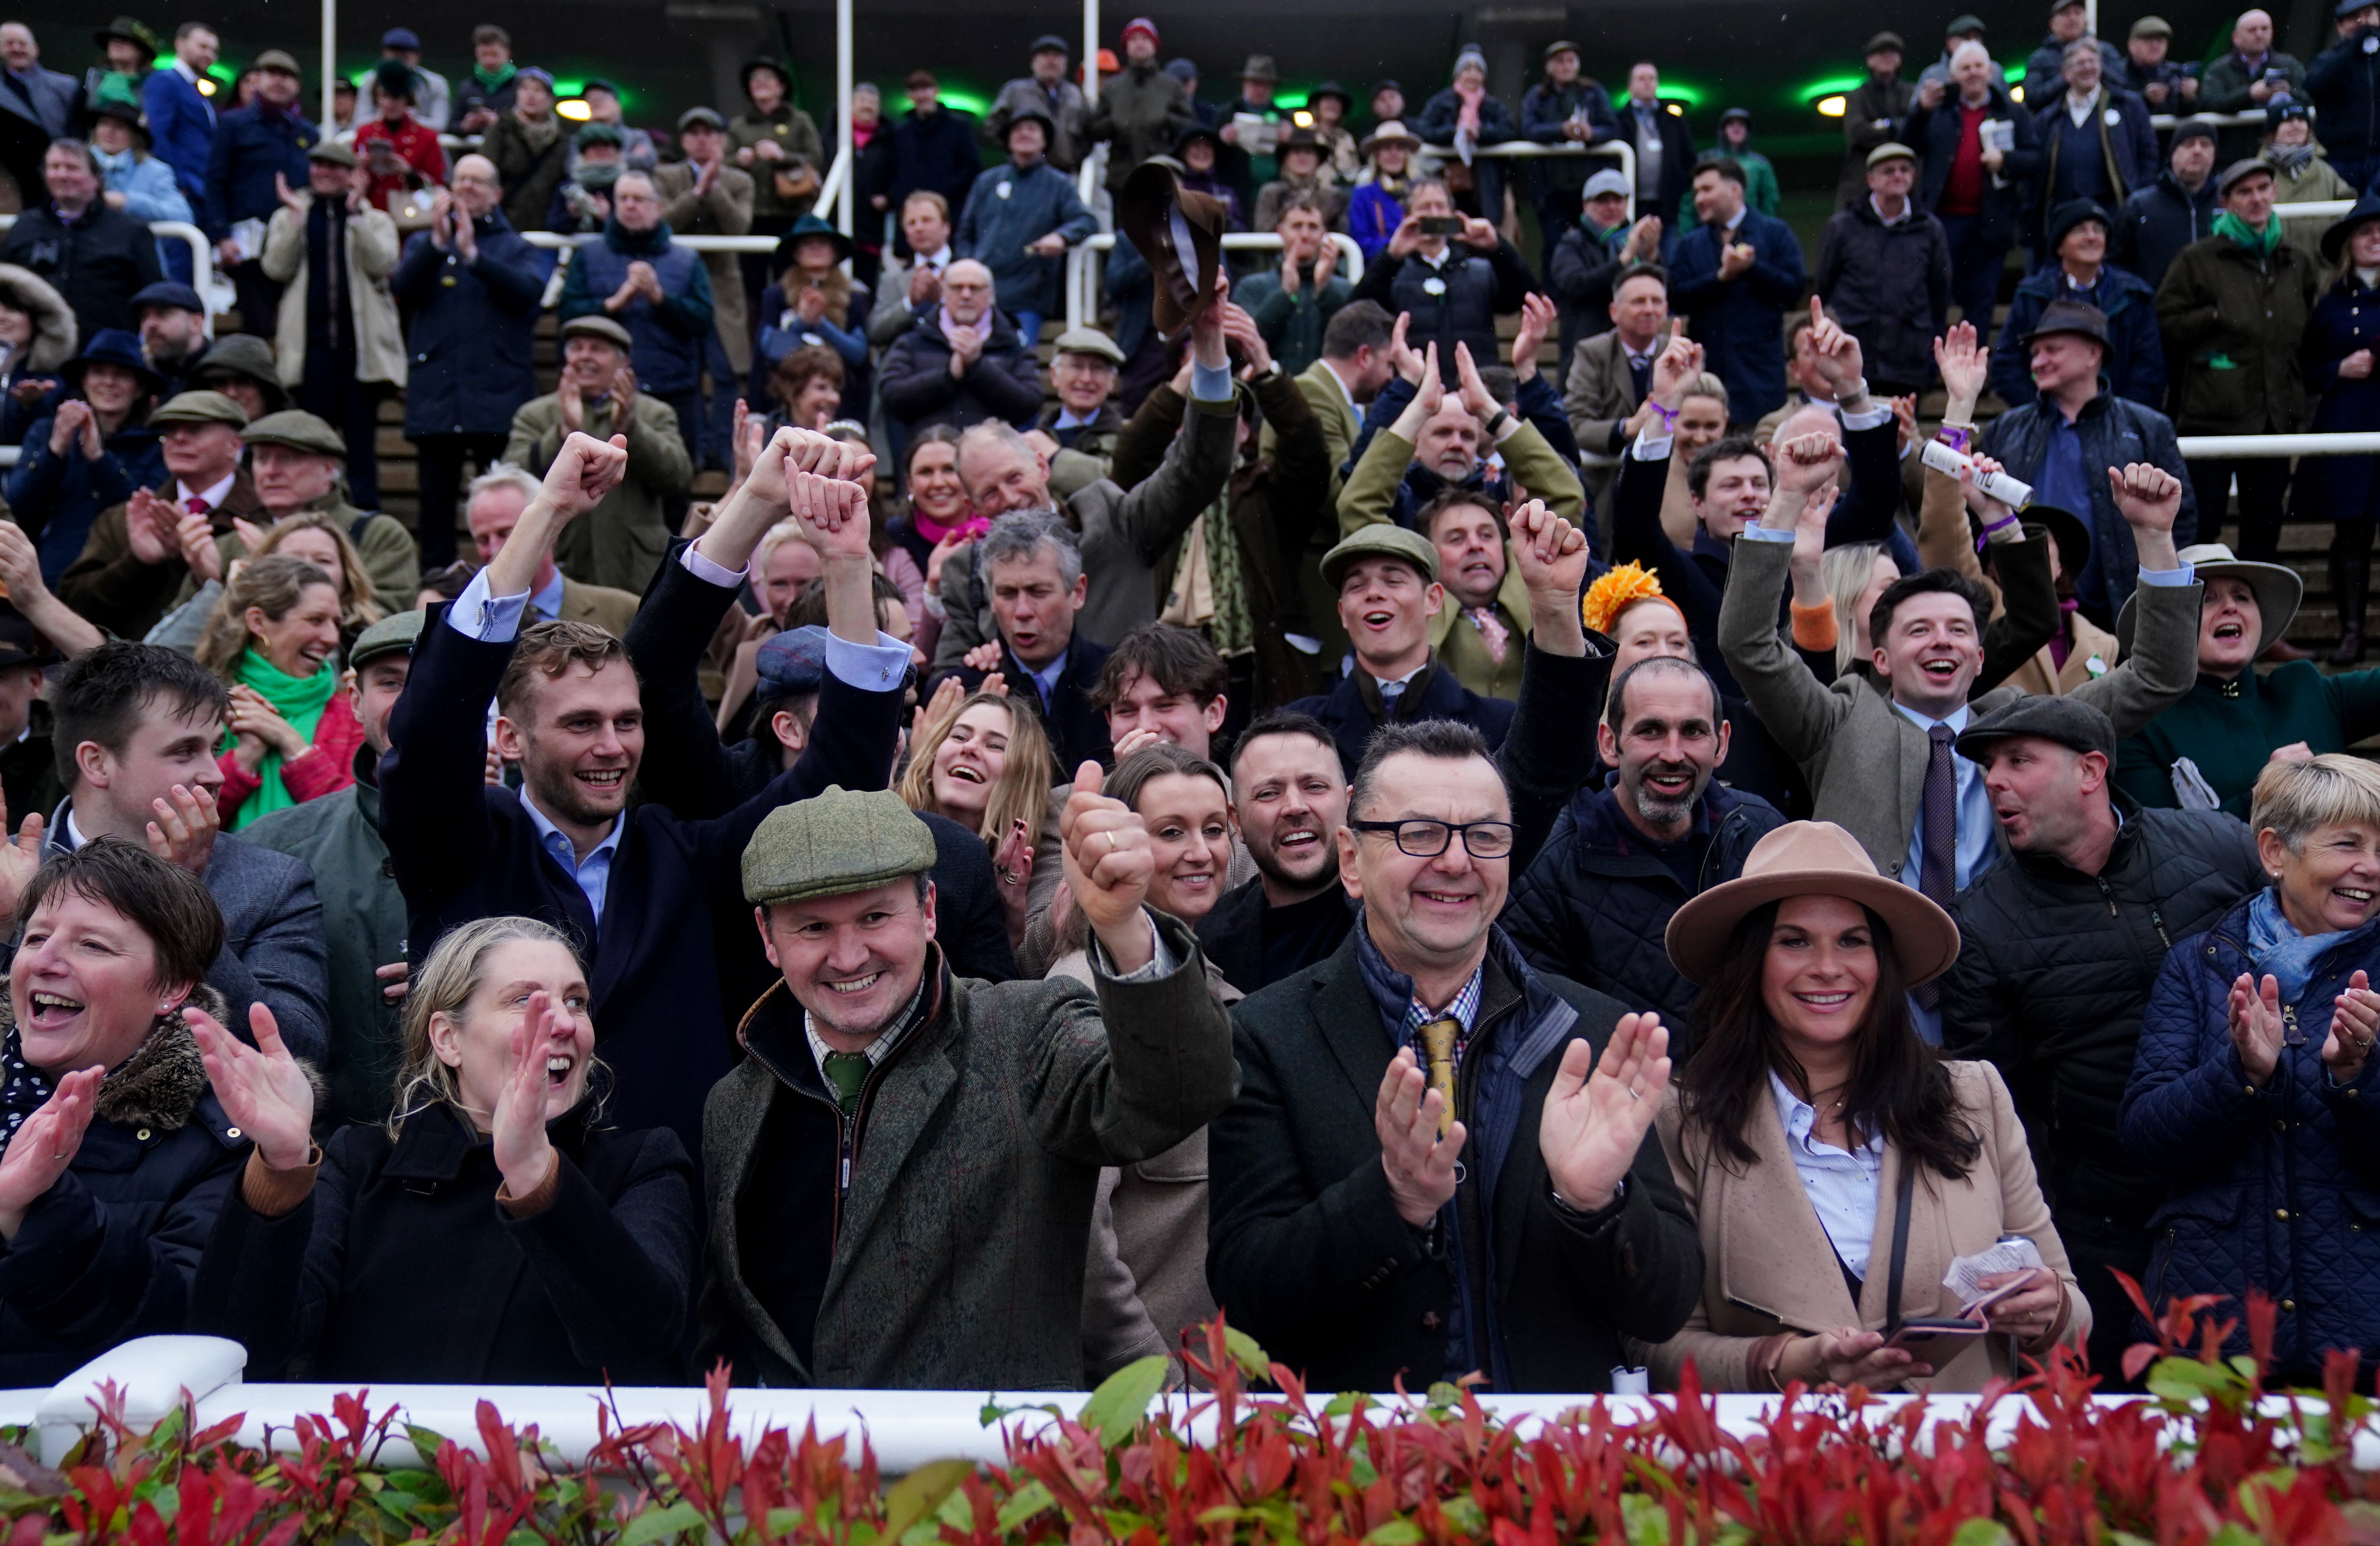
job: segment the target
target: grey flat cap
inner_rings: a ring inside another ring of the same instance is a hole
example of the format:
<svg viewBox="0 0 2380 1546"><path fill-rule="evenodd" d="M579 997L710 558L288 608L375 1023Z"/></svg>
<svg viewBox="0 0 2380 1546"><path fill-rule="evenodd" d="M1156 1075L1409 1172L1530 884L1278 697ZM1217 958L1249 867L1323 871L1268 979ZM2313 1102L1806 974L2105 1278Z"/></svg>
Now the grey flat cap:
<svg viewBox="0 0 2380 1546"><path fill-rule="evenodd" d="M2020 736L2039 737L2081 752L2097 752L2113 762L2118 742L2112 723L2103 711L2072 696L2024 695L1971 724L1953 743L1961 755L1980 763L1989 755L1989 747L1998 741Z"/></svg>

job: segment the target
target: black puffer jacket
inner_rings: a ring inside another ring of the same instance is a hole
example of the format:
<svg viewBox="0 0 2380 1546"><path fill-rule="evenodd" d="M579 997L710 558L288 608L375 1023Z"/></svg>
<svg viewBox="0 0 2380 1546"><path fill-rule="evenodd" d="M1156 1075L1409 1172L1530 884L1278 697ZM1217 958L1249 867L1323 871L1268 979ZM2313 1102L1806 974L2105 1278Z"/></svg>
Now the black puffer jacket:
<svg viewBox="0 0 2380 1546"><path fill-rule="evenodd" d="M1695 985L1678 972L1666 953L1664 936L1670 917L1690 897L1661 859L1646 852L1642 837L1620 809L1615 772L1606 787L1582 788L1563 813L1539 855L1515 885L1500 924L1529 962L1618 999L1633 1011L1658 1010L1672 1033L1672 1057L1682 1063L1690 1041ZM1712 836L1695 893L1740 876L1745 859L1759 838L1785 823L1786 817L1763 798L1714 782L1706 790L1695 821Z"/></svg>
<svg viewBox="0 0 2380 1546"><path fill-rule="evenodd" d="M2145 1168L2117 1142L2117 1112L2131 1073L2149 990L2172 944L2206 928L2265 879L2248 827L2237 818L2218 812L2146 811L2119 792L2123 824L2099 876L2087 876L2044 854L2010 854L1956 900L1962 947L1942 994L1944 1052L1950 1057L1989 1059L1999 1069L2026 1123L2046 1192L2058 1210L2078 1210L2138 1226L2165 1198L2167 1178Z"/></svg>

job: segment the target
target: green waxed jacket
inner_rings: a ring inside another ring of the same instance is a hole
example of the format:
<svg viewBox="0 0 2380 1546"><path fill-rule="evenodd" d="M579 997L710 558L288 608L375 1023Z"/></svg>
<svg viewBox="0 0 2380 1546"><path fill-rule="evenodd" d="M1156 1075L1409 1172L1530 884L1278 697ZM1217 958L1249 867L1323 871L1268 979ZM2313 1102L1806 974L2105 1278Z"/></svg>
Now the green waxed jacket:
<svg viewBox="0 0 2380 1546"><path fill-rule="evenodd" d="M357 783L323 797L275 811L241 830L243 840L301 860L310 867L321 900L329 961L329 1124L380 1123L391 1111L401 1055L401 1014L383 998L376 968L407 960L407 910L389 865L389 850L379 833L380 793L373 777L377 755L366 745L356 754Z"/></svg>
<svg viewBox="0 0 2380 1546"><path fill-rule="evenodd" d="M2252 789L2273 749L2303 741L2315 755L2339 752L2380 731L2380 669L2325 676L2310 662L2287 663L2267 674L2250 670L2228 682L2201 674L2189 694L2120 744L2115 783L2146 807L2178 807L2171 774L2176 760L2187 756L2217 795L2223 810L2246 819Z"/></svg>
<svg viewBox="0 0 2380 1546"><path fill-rule="evenodd" d="M999 984L941 976L939 1002L870 1074L855 1118L853 1178L837 1212L809 1359L804 1359L754 1288L770 1272L752 1263L780 1242L745 1233L741 1220L785 1188L835 1189L834 1153L763 1143L763 1125L786 1126L829 1099L796 1004L781 982L755 1003L737 1032L747 1056L710 1094L702 1142L710 1221L698 1366L725 1355L742 1381L828 1388L1078 1389L1084 1381L1081 1321L1087 1242L1100 1166L1132 1165L1173 1147L1221 1112L1238 1091L1230 1017L1208 985L1207 966L1188 928L1159 913L1161 936L1178 964L1163 978L1125 982L1094 964L1095 989L1067 977ZM816 1159L791 1175L759 1163L763 1152Z"/></svg>
<svg viewBox="0 0 2380 1546"><path fill-rule="evenodd" d="M588 513L568 524L556 542L555 559L565 574L582 583L643 594L667 549L672 528L663 510L669 500L686 494L693 472L674 409L657 397L641 393L636 397L627 439L627 468L625 479ZM549 393L524 404L514 418L504 458L540 477L558 454L563 441L558 394ZM587 406L584 422L585 432L602 440L614 432L609 401Z"/></svg>

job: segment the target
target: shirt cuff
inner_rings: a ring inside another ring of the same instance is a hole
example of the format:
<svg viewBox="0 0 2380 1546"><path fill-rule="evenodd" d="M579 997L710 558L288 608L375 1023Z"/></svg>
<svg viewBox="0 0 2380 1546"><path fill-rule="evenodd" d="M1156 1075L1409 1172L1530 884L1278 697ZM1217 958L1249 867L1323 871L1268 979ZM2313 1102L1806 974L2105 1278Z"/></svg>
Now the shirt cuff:
<svg viewBox="0 0 2380 1546"><path fill-rule="evenodd" d="M2194 583L2194 564L2185 560L2179 568L2171 570L2151 570L2144 567L2138 572L2138 584L2143 586L2184 587Z"/></svg>
<svg viewBox="0 0 2380 1546"><path fill-rule="evenodd" d="M1152 957L1150 960L1134 971L1114 975L1116 981L1129 983L1153 982L1170 975L1180 964L1166 944L1162 932L1144 909L1142 916L1151 934Z"/></svg>
<svg viewBox="0 0 2380 1546"><path fill-rule="evenodd" d="M683 550L681 564L694 576L714 586L723 588L739 588L745 580L749 569L730 571L699 553L698 544L690 543Z"/></svg>
<svg viewBox="0 0 2380 1546"><path fill-rule="evenodd" d="M1891 422L1895 412L1888 401L1874 405L1868 412L1855 415L1844 413L1838 409L1838 415L1846 431L1858 431L1876 429Z"/></svg>
<svg viewBox="0 0 2380 1546"><path fill-rule="evenodd" d="M894 691L900 687L912 658L911 646L880 631L875 646L858 645L830 633L825 645L825 663L829 671L844 684L868 692Z"/></svg>
<svg viewBox="0 0 2380 1546"><path fill-rule="evenodd" d="M1193 361L1190 398L1195 401L1210 402L1229 401L1233 397L1232 373L1229 366L1211 367Z"/></svg>
<svg viewBox="0 0 2380 1546"><path fill-rule="evenodd" d="M1670 456L1674 436L1668 434L1655 435L1648 429L1640 432L1630 452L1632 458L1641 461L1661 460Z"/></svg>
<svg viewBox="0 0 2380 1546"><path fill-rule="evenodd" d="M1790 543L1795 540L1796 534L1793 530L1770 528L1755 524L1745 526L1740 535L1758 541Z"/></svg>
<svg viewBox="0 0 2380 1546"><path fill-rule="evenodd" d="M516 638L532 593L526 589L513 596L493 597L485 568L471 578L462 594L445 610L446 622L463 635L481 642L508 643Z"/></svg>

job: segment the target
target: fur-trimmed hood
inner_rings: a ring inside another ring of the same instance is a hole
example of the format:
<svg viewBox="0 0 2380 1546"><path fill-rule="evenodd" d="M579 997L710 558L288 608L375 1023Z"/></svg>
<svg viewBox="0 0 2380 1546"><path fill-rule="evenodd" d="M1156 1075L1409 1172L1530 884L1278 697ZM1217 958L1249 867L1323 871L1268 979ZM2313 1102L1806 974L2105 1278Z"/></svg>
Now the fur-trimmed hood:
<svg viewBox="0 0 2380 1546"><path fill-rule="evenodd" d="M55 373L74 355L79 339L77 320L58 291L33 272L18 265L0 264L0 299L30 315L35 328L27 353L26 368L36 373Z"/></svg>
<svg viewBox="0 0 2380 1546"><path fill-rule="evenodd" d="M185 1126L210 1088L201 1056L187 1023L178 1012L158 1018L141 1046L103 1079L96 1102L96 1116L113 1123L151 1127L169 1133ZM220 993L202 982L186 1001L224 1024L229 1024L229 1007ZM0 1041L14 1033L13 1001L5 977L0 977Z"/></svg>

